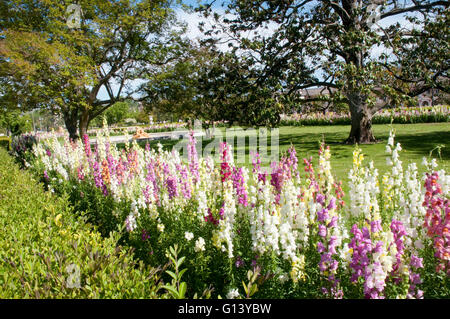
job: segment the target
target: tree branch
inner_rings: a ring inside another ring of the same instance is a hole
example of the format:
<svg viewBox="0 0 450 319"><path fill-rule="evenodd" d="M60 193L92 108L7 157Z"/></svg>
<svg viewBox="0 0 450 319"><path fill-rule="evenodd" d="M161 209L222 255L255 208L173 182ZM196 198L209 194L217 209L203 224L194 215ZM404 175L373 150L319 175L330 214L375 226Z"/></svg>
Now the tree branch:
<svg viewBox="0 0 450 319"><path fill-rule="evenodd" d="M434 7L441 6L449 7L450 5L450 1L437 1L435 2L412 6L405 8L396 8L390 11L380 15L380 20L384 18L401 14L408 12L414 12L419 11L425 9L429 9Z"/></svg>

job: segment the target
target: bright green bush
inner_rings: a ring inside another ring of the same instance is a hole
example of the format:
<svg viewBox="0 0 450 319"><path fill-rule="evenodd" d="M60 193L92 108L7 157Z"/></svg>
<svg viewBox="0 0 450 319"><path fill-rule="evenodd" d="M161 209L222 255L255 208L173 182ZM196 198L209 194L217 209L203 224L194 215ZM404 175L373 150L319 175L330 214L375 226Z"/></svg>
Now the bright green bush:
<svg viewBox="0 0 450 319"><path fill-rule="evenodd" d="M104 238L95 229L73 213L66 197L59 198L48 192L32 178L30 174L19 169L4 149L0 149L0 230L0 298L165 298L167 294L158 293L163 284L160 279L161 273L159 269L151 268L135 261L130 251L117 245L119 234L113 231L108 238Z"/></svg>

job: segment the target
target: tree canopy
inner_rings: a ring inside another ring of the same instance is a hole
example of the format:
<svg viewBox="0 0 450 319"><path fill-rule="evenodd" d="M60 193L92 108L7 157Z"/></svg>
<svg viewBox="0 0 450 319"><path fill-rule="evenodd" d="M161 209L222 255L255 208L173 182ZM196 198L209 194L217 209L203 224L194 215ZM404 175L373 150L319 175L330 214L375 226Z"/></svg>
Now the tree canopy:
<svg viewBox="0 0 450 319"><path fill-rule="evenodd" d="M432 88L449 92L448 78L449 56L448 26L449 22L449 1L343 0L339 1L311 0L268 1L256 0L229 0L222 6L226 8L220 14L212 9L217 1L205 1L197 10L215 19L215 23L210 29L204 28L207 39L204 43L214 44L227 42L231 50L250 66L251 76L245 81L260 88L269 88L273 97L287 103L305 103L311 99L302 99L301 93L304 88L325 87L328 91L328 99L347 103L352 116L352 126L347 143L368 143L376 141L371 129L371 117L381 108L393 102L404 101ZM385 51L378 55L376 50Z"/></svg>
<svg viewBox="0 0 450 319"><path fill-rule="evenodd" d="M72 138L78 138L78 134L85 134L90 121L115 103L129 99L143 100L146 98L136 81L145 79L147 71L164 65L182 55L184 43L182 36L185 28L176 21L171 0L114 1L110 0L81 0L74 6L70 0L6 0L0 4L0 79L2 84L1 101L4 106L17 107L23 110L39 107L46 108L63 115L66 126ZM107 99L99 99L100 91L106 92Z"/></svg>

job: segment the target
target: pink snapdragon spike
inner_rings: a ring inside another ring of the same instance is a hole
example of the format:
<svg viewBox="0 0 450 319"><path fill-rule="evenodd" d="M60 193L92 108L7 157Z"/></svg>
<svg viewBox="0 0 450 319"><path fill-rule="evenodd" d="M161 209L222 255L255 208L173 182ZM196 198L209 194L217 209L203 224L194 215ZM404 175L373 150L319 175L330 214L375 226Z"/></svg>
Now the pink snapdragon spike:
<svg viewBox="0 0 450 319"><path fill-rule="evenodd" d="M85 149L85 153L87 157L87 158L91 158L92 153L90 143L89 137L86 133L83 137L83 141Z"/></svg>
<svg viewBox="0 0 450 319"><path fill-rule="evenodd" d="M423 268L423 258L418 257L413 254L411 257L410 262L410 272L409 276L410 284L407 296L407 298L412 299L412 298L417 299L423 299L423 291L419 289L418 289L417 285L421 284L422 282L421 277L420 279L420 274L414 271L418 271L418 269Z"/></svg>
<svg viewBox="0 0 450 319"><path fill-rule="evenodd" d="M394 262L392 271L395 283L399 283L401 279L398 275L397 273L399 269L402 264L402 257L404 253L404 238L407 234L405 229L403 225L400 221L394 220L392 220L390 227L391 231L393 234L394 238L394 242L396 246L397 249L396 258L395 262Z"/></svg>
<svg viewBox="0 0 450 319"><path fill-rule="evenodd" d="M151 182L153 185L153 195L155 199L157 205L160 206L159 195L159 186L157 182L156 175L157 168L156 170L157 163L154 159L150 159L150 160L147 164L147 174L145 178L146 180Z"/></svg>
<svg viewBox="0 0 450 319"><path fill-rule="evenodd" d="M261 170L260 163L261 165L261 161L260 156L258 152L255 152L251 151L252 163L253 167L252 171L255 175L255 173L260 173Z"/></svg>
<svg viewBox="0 0 450 319"><path fill-rule="evenodd" d="M187 150L188 154L189 169L193 178L194 185L195 184L200 180L199 171L198 157L196 145L197 142L194 136L194 131L190 131L189 136L189 141Z"/></svg>
<svg viewBox="0 0 450 319"><path fill-rule="evenodd" d="M116 166L115 170L116 176L118 183L118 185L121 185L124 179L125 175L125 169L126 171L125 165L122 159L123 158L119 158L119 159Z"/></svg>
<svg viewBox="0 0 450 319"><path fill-rule="evenodd" d="M145 201L147 204L151 203L150 196L150 186L148 185L146 185L146 187L142 189L142 192L144 196L145 200Z"/></svg>
<svg viewBox="0 0 450 319"><path fill-rule="evenodd" d="M212 224L217 226L219 224L219 220L222 219L223 219L224 209L223 207L222 207L219 213L219 219L215 218L212 212L211 208L208 208L208 215L204 217L205 222L207 222L212 223Z"/></svg>
<svg viewBox="0 0 450 319"><path fill-rule="evenodd" d="M129 152L127 156L128 164L128 169L130 173L130 175L133 175L138 173L140 169L138 163L138 155L136 150L132 150L134 151Z"/></svg>
<svg viewBox="0 0 450 319"><path fill-rule="evenodd" d="M107 157L107 162L108 168L110 175L115 176L116 174L117 161L114 158L110 153Z"/></svg>
<svg viewBox="0 0 450 319"><path fill-rule="evenodd" d="M246 190L245 187L246 182L243 175L243 168L237 168L235 167L233 171L233 184L238 199L238 203L246 207L248 206L248 195Z"/></svg>
<svg viewBox="0 0 450 319"><path fill-rule="evenodd" d="M226 142L222 142L221 144L220 142L220 154L221 166L221 170L220 175L221 173L221 179L222 183L229 179L231 177L232 173L232 169L230 165L228 164L231 162L231 158L230 149Z"/></svg>
<svg viewBox="0 0 450 319"><path fill-rule="evenodd" d="M251 154L252 158L252 163L253 167L252 172L258 176L258 181L262 181L264 184L266 181L266 173L262 173L260 163L261 165L261 160L260 156L258 152L253 152L252 150Z"/></svg>
<svg viewBox="0 0 450 319"><path fill-rule="evenodd" d="M77 168L77 174L78 180L82 181L85 178L83 170L83 166L81 166Z"/></svg>
<svg viewBox="0 0 450 319"><path fill-rule="evenodd" d="M298 165L298 159L296 155L296 151L294 146L291 146L288 150L289 154L289 158L288 163L289 166L296 175L297 177L299 176Z"/></svg>
<svg viewBox="0 0 450 319"><path fill-rule="evenodd" d="M308 159L304 158L303 160L304 164L304 169L307 174L307 178L310 182L310 187L313 188L313 189L315 193L319 192L319 185L317 181L312 163L312 157L311 157Z"/></svg>
<svg viewBox="0 0 450 319"><path fill-rule="evenodd" d="M364 227L360 230L355 223L352 227L351 231L353 235L349 248L353 249L352 259L350 263L353 273L352 271L351 281L356 283L360 277L364 278L364 293L366 298L377 299L384 299L383 293L385 285L385 278L381 264L378 260L372 261L372 253L381 253L383 249L383 242L379 241L374 243L371 238L371 233L369 229ZM372 224L370 228L378 231L378 227Z"/></svg>
<svg viewBox="0 0 450 319"><path fill-rule="evenodd" d="M179 184L180 182L181 187L181 191L185 199L190 199L192 195L192 192L191 185L189 182L189 172L187 168L187 167L177 164L177 169L180 173Z"/></svg>
<svg viewBox="0 0 450 319"><path fill-rule="evenodd" d="M178 191L176 178L172 176L168 176L166 180L166 185L169 195L169 199L171 199L177 196L178 196Z"/></svg>
<svg viewBox="0 0 450 319"><path fill-rule="evenodd" d="M435 250L435 255L440 261L440 262L436 270L437 272L446 271L448 276L450 276L450 200L442 196L442 190L441 186L438 182L439 176L437 172L433 172L432 174L426 174L425 186L426 190L423 206L427 208L425 217L424 226L427 230L427 235L432 239Z"/></svg>
<svg viewBox="0 0 450 319"><path fill-rule="evenodd" d="M96 187L102 190L103 194L106 196L108 195L108 191L106 185L104 184L103 177L103 171L98 161L95 161L93 165L94 175L94 182Z"/></svg>
<svg viewBox="0 0 450 319"><path fill-rule="evenodd" d="M322 275L325 276L328 283L328 287L322 287L322 292L325 294L337 299L343 298L343 290L339 288L339 280L336 276L339 264L336 258L338 254L336 250L338 243L338 237L332 234L331 236L333 228L337 227L338 216L334 216L330 218L328 212L336 208L335 200L333 197L330 201L327 206L324 194L318 193L315 200L322 205L323 209L317 211L318 229L319 240L317 244L317 248L320 255L319 269Z"/></svg>
<svg viewBox="0 0 450 319"><path fill-rule="evenodd" d="M282 187L284 179L284 172L283 170L278 163L274 162L271 165L272 171L270 184L274 187L275 197L275 201L278 205L280 199Z"/></svg>

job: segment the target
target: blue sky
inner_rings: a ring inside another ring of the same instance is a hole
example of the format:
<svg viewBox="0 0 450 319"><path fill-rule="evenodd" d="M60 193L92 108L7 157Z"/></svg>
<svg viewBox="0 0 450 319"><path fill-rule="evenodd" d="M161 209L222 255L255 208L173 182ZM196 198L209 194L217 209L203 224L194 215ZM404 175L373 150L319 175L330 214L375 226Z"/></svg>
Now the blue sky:
<svg viewBox="0 0 450 319"><path fill-rule="evenodd" d="M192 39L202 37L202 33L199 31L198 26L199 21L203 21L207 24L209 23L213 23L213 19L207 19L200 17L195 13L188 13L184 11L178 6L175 10L177 14L179 19L186 22L188 26L187 36ZM399 18L394 16L383 20L380 24L385 27L398 21ZM99 92L97 97L101 100L109 99L105 89L103 87ZM220 7L224 0L218 0L213 7L214 10L223 13L224 8ZM197 6L198 2L197 0L183 0L183 3L189 5ZM374 49L373 53L375 56L380 54L381 52L385 51L385 47L379 47ZM404 25L406 21L403 17L400 22ZM113 91L117 90L117 86L113 85ZM224 50L226 50L226 46L224 44ZM202 4L206 1L202 0ZM274 28L277 26L273 25L272 27Z"/></svg>

